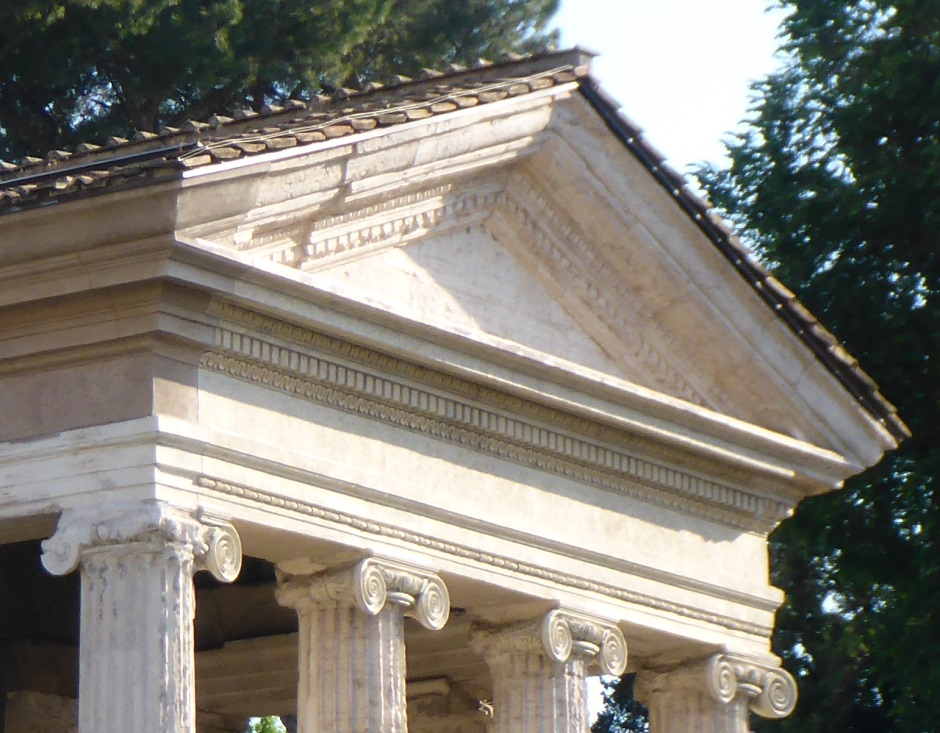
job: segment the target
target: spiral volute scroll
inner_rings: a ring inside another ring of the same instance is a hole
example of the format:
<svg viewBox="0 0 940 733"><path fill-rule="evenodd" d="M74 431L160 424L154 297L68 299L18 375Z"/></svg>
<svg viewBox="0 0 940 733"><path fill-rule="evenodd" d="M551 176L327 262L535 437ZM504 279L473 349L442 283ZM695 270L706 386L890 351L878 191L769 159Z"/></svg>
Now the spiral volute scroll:
<svg viewBox="0 0 940 733"><path fill-rule="evenodd" d="M42 542L42 550L41 561L46 570L51 574L56 576L68 574L76 568L79 562L81 554L81 545L76 539L63 532L57 532L54 536Z"/></svg>
<svg viewBox="0 0 940 733"><path fill-rule="evenodd" d="M211 573L217 580L227 583L233 582L239 575L242 564L242 548L239 536L230 525L211 527L208 532L205 552L200 559L203 567Z"/></svg>
<svg viewBox="0 0 940 733"><path fill-rule="evenodd" d="M717 655L709 660L707 667L708 688L712 696L720 702L729 703L738 695L749 698L749 707L757 715L767 718L782 718L788 716L794 709L798 696L796 684L791 675L784 670L755 664L742 659L733 658L723 655Z"/></svg>
<svg viewBox="0 0 940 733"><path fill-rule="evenodd" d="M377 615L385 606L388 596L388 586L385 575L380 567L373 560L365 560L355 567L353 577L353 591L357 606L364 612L370 615Z"/></svg>
<svg viewBox="0 0 940 733"><path fill-rule="evenodd" d="M442 629L448 620L450 611L450 601L449 594L445 585L441 579L435 576L430 576L424 588L417 598L411 614L421 625L430 630L436 631Z"/></svg>
<svg viewBox="0 0 940 733"><path fill-rule="evenodd" d="M707 675L709 691L716 700L723 703L730 703L738 693L738 676L734 664L726 657L719 655L709 660L707 668Z"/></svg>
<svg viewBox="0 0 940 733"><path fill-rule="evenodd" d="M557 662L563 662L567 661L572 651L574 641L568 621L563 613L559 611L553 611L546 615L542 625L541 639L544 651L547 656Z"/></svg>
<svg viewBox="0 0 940 733"><path fill-rule="evenodd" d="M169 546L196 561L195 569L208 569L221 581L230 582L237 578L241 565L242 554L240 541L233 527L226 522L201 515L197 518L190 513L162 502L145 501L141 502L110 502L68 511L60 518L56 533L42 544L43 549L42 562L49 572L56 575L66 574L76 568L84 555L89 552L101 552L110 547L123 552L128 545L143 546L154 552Z"/></svg>
<svg viewBox="0 0 940 733"><path fill-rule="evenodd" d="M791 714L795 707L798 695L796 684L791 675L784 670L777 670L768 671L764 677L760 694L751 701L751 708L756 714L766 718L783 718Z"/></svg>
<svg viewBox="0 0 940 733"><path fill-rule="evenodd" d="M627 643L619 629L615 627L608 630L600 649L597 659L602 674L619 676L623 674L626 668L628 657Z"/></svg>

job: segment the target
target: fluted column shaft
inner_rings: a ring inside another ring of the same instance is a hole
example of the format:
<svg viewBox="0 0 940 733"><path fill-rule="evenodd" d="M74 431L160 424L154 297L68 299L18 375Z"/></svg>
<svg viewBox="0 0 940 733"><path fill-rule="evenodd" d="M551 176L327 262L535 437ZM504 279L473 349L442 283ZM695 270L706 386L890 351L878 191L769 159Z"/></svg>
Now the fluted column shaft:
<svg viewBox="0 0 940 733"><path fill-rule="evenodd" d="M748 733L750 712L769 718L784 718L794 709L797 694L795 683L790 675L783 670L726 655L716 655L710 659L677 667L669 670L641 671L638 676L635 691L638 700L649 709L651 733Z"/></svg>
<svg viewBox="0 0 940 733"><path fill-rule="evenodd" d="M519 651L495 657L488 657L493 683L494 733L585 733L588 729L586 691L585 660L577 656L565 662L557 662L536 651Z"/></svg>
<svg viewBox="0 0 940 733"><path fill-rule="evenodd" d="M625 668L627 655L626 644L620 631L614 626L562 611L553 611L542 619L499 629L477 629L471 645L483 655L490 669L493 686L494 733L587 733L589 726L586 687L588 664L597 663L605 674L621 674Z"/></svg>
<svg viewBox="0 0 940 733"><path fill-rule="evenodd" d="M405 733L407 729L406 698L405 692L406 664L403 608L392 603L374 616L367 615L352 603L311 604L299 609L299 651L298 728L300 733L341 732L384 733Z"/></svg>
<svg viewBox="0 0 940 733"><path fill-rule="evenodd" d="M107 729L146 733L195 733L195 693L193 627L195 599L192 577L198 564L212 570L220 580L233 581L240 567L241 553L237 536L229 526L208 526L187 515L160 504L111 505L64 515L54 536L44 543L43 563L50 572L60 575L80 566L82 579L81 602L79 701L79 733L99 733Z"/></svg>
<svg viewBox="0 0 940 733"><path fill-rule="evenodd" d="M449 614L449 599L445 586L437 575L387 561L370 558L356 565L310 576L283 578L277 592L280 603L297 609L299 625L298 733L407 733L406 681L406 654L404 636L404 617L409 614L433 631L442 628Z"/></svg>
<svg viewBox="0 0 940 733"><path fill-rule="evenodd" d="M649 710L651 733L748 733L749 729L748 709L746 700L738 699L726 703L715 700L712 696L703 690L675 687L671 689L667 686L655 693L642 696L641 700Z"/></svg>

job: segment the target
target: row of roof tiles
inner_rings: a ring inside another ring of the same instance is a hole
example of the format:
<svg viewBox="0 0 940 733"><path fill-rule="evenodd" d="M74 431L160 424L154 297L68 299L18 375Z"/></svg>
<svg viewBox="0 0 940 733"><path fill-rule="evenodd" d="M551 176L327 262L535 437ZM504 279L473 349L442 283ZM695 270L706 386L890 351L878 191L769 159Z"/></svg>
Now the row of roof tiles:
<svg viewBox="0 0 940 733"><path fill-rule="evenodd" d="M0 214L96 194L108 189L146 184L178 177L183 170L244 158L272 151L317 143L517 97L577 80L582 94L621 141L631 151L761 297L855 397L899 441L909 436L909 431L874 382L828 330L750 252L724 220L687 183L684 177L666 164L663 156L642 135L642 130L619 111L619 105L604 94L589 74L590 55L576 49L521 58L504 58L498 65L482 61L473 68L449 67L444 71L426 71L418 81L397 76L388 87L372 83L361 91L341 90L328 97L320 96L306 102L293 100L282 107L266 107L261 113L241 112L230 117L216 116L204 122L193 121L155 133L138 132L129 140L113 138L103 147L82 143L72 152L52 151L43 158L27 158L17 165L3 163L0 172Z"/></svg>
<svg viewBox="0 0 940 733"><path fill-rule="evenodd" d="M319 96L309 101L291 100L283 106L267 106L259 113L244 110L230 117L215 116L205 121L189 121L178 127L165 127L158 133L138 131L129 139L111 138L104 147L82 142L74 151L53 150L43 157L27 157L15 164L0 161L0 213L66 200L107 187L125 185L178 175L178 171L288 148L312 144L379 128L388 127L518 96L576 80L588 74L588 55L578 52L548 52L532 58L508 58L497 65L483 60L472 68L450 66L446 71L426 70L418 80L395 77L391 85L369 84L361 91L342 89L330 96Z"/></svg>

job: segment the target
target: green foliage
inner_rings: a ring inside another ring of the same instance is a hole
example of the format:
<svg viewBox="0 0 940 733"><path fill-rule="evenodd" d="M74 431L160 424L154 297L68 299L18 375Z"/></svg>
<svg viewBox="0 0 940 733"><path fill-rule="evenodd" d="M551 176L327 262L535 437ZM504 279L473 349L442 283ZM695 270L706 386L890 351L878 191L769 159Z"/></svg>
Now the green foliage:
<svg viewBox="0 0 940 733"><path fill-rule="evenodd" d="M390 74L414 74L423 67L470 61L545 45L555 37L544 30L559 0L201 0L17 0L0 6L0 157L10 158L140 130L151 131L189 119L199 119L241 107L259 108L295 96L307 96L316 89L347 85Z"/></svg>
<svg viewBox="0 0 940 733"><path fill-rule="evenodd" d="M768 262L873 375L910 426L915 436L873 470L847 483L845 491L808 500L772 536L773 581L788 593L779 617L775 646L801 685L801 701L793 718L764 728L779 731L924 731L940 729L940 667L935 652L940 644L940 556L936 483L940 474L940 220L940 4L932 0L837 2L830 0L792 0L784 4L792 12L785 24L788 66L756 87L756 112L746 131L730 144L731 168L700 173L715 202L731 216Z"/></svg>
<svg viewBox="0 0 940 733"><path fill-rule="evenodd" d="M604 707L591 729L592 733L648 733L649 729L648 713L644 707L634 700L633 693L635 674L627 674L618 679L604 680Z"/></svg>
<svg viewBox="0 0 940 733"><path fill-rule="evenodd" d="M771 537L773 582L788 593L778 617L774 647L800 684L800 701L794 715L783 721L751 721L755 731L908 733L940 730L940 561L937 484L940 474L940 147L940 4L934 0L861 0L787 0L781 4L792 12L784 24L787 67L755 86L755 107L747 128L729 144L730 169L703 168L698 174L715 202L799 297L846 345L897 406L915 435L874 469L847 483L845 490L807 500ZM593 733L635 729L621 725L615 710ZM632 698L623 690L619 705Z"/></svg>
<svg viewBox="0 0 940 733"><path fill-rule="evenodd" d="M257 719L252 725L250 733L284 733L285 729L281 723L279 718L275 716L270 716Z"/></svg>

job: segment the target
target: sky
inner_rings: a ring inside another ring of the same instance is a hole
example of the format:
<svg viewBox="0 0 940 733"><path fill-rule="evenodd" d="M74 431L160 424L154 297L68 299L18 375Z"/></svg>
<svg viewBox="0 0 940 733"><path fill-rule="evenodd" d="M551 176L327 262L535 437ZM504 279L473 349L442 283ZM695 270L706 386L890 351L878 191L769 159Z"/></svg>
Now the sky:
<svg viewBox="0 0 940 733"><path fill-rule="evenodd" d="M607 93L623 105L621 110L644 130L645 137L682 173L698 162L723 163L724 149L721 142L747 115L750 104L750 84L777 68L778 29L784 15L780 10L765 12L766 0L563 0L552 25L561 30L561 49L577 45L600 54L592 63L592 72ZM593 679L588 691L592 717L602 708L600 682Z"/></svg>
<svg viewBox="0 0 940 733"><path fill-rule="evenodd" d="M552 26L560 28L562 49L577 45L600 54L593 62L592 72L608 94L622 104L622 111L645 131L645 137L668 158L675 169L685 173L689 165L703 161L718 163L724 158L721 140L747 116L751 82L774 70L780 62L775 57L782 11L765 12L766 0L563 0Z"/></svg>

